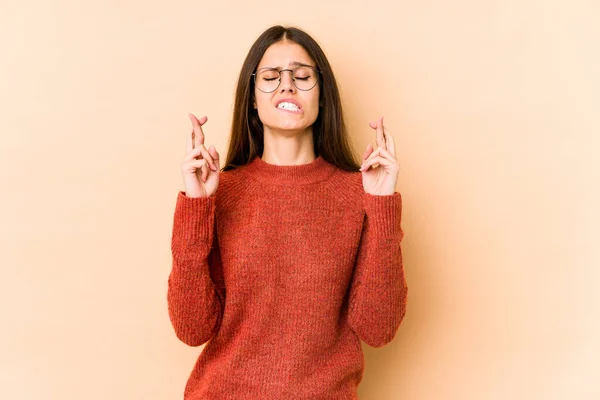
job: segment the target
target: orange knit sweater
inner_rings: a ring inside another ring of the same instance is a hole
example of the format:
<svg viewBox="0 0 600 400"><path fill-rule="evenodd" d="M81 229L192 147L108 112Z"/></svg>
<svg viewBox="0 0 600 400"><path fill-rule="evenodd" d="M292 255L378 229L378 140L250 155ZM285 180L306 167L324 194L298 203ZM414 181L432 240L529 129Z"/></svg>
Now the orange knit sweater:
<svg viewBox="0 0 600 400"><path fill-rule="evenodd" d="M218 189L212 197L191 198L179 191L175 210L172 243L173 264L168 281L168 310L177 338L191 346L205 345L191 373L184 391L185 400L338 400L357 399L356 390L363 376L364 360L360 339L373 347L383 346L393 339L405 314L407 294L400 243L402 238L400 193L381 196L368 194L363 190L361 173L342 171L319 156L312 163L288 166L270 164L257 157L248 164L234 170L220 172Z"/></svg>

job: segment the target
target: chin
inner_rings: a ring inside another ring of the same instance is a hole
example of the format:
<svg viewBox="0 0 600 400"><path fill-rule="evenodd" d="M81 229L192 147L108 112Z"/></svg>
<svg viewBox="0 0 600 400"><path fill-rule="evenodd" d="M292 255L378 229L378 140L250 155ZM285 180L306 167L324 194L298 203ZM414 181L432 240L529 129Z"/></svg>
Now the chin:
<svg viewBox="0 0 600 400"><path fill-rule="evenodd" d="M301 124L290 121L289 123L282 123L268 126L270 127L268 128L272 130L291 131L303 131L309 128L310 128L311 125Z"/></svg>
<svg viewBox="0 0 600 400"><path fill-rule="evenodd" d="M315 121L308 121L305 119L298 119L290 118L282 120L280 119L271 124L267 123L266 126L268 125L270 129L289 130L295 130L295 131L308 129L315 123L316 119L315 117Z"/></svg>
<svg viewBox="0 0 600 400"><path fill-rule="evenodd" d="M300 130L304 130L310 127L312 125L305 122L307 121L288 119L284 120L278 119L274 121L262 121L264 127L273 130L289 131L292 130L296 131Z"/></svg>

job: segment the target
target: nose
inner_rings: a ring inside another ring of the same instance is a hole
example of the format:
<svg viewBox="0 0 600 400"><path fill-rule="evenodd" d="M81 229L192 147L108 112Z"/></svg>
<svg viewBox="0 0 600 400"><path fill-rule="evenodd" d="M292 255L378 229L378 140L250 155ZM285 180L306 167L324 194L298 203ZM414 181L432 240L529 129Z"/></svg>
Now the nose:
<svg viewBox="0 0 600 400"><path fill-rule="evenodd" d="M280 80L281 78L280 87L280 91L283 92L288 91L293 92L296 90L295 86L293 82L293 71L289 70L281 70L280 73ZM289 73L284 73L287 72Z"/></svg>

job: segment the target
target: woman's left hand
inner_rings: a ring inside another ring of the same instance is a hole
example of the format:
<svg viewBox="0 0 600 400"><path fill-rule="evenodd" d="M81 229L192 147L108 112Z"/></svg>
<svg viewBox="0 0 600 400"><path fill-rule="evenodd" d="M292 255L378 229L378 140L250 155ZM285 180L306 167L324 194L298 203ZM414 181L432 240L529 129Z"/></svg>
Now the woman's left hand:
<svg viewBox="0 0 600 400"><path fill-rule="evenodd" d="M362 172L363 184L366 193L374 195L390 195L394 194L400 167L396 161L394 141L392 137L383 125L383 117L380 117L376 124L369 122L370 127L376 131L376 138L377 148L373 149L372 145L369 143L363 156L363 163L360 170Z"/></svg>

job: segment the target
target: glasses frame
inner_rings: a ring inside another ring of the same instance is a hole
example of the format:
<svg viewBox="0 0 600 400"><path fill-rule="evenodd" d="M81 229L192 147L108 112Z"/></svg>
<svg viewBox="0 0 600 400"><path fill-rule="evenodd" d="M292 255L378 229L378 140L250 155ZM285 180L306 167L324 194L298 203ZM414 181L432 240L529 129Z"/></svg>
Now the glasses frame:
<svg viewBox="0 0 600 400"><path fill-rule="evenodd" d="M254 73L252 73L254 84L257 89L264 93L271 93L277 90L281 84L282 78L282 72L286 71L290 71L292 75L292 82L294 86L299 90L304 91L309 91L313 89L320 81L322 72L317 68L313 66L307 65L299 65L292 69L280 69L272 67L264 67L259 69ZM267 69L278 71L279 75L278 81L278 85L274 89L270 91L265 91L259 88L256 84L257 72ZM312 69L317 72L317 78L315 84L311 88L307 89L302 89L297 86L295 82L296 78L294 78L294 72L299 68L308 68Z"/></svg>

